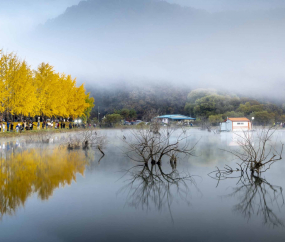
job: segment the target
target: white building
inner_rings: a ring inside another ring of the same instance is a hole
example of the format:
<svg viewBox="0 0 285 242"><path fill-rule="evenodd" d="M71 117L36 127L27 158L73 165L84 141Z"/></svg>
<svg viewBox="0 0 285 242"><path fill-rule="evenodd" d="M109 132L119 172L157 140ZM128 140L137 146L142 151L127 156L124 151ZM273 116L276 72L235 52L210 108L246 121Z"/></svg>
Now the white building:
<svg viewBox="0 0 285 242"><path fill-rule="evenodd" d="M252 129L252 125L250 120L244 117L240 117L242 118L228 118L225 122L221 123L221 127L220 125L221 131L248 131Z"/></svg>

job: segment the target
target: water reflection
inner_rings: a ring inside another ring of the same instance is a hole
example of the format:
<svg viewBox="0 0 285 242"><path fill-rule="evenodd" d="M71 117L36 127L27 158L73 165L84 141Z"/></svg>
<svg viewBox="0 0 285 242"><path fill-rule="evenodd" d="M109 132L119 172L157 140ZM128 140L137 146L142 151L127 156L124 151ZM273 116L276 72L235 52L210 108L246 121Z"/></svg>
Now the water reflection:
<svg viewBox="0 0 285 242"><path fill-rule="evenodd" d="M252 132L244 131L240 131L238 132L234 132L228 133L230 132L224 132L220 133L221 141L226 146L233 147L237 147L241 145L245 139L253 139L254 137L253 133Z"/></svg>
<svg viewBox="0 0 285 242"><path fill-rule="evenodd" d="M152 164L149 166L147 162L146 164L133 167L126 171L130 178L126 180L127 184L118 193L127 192L127 205L137 209L140 208L143 210L149 211L153 208L159 211L165 208L167 208L170 214L172 221L174 221L171 210L171 205L175 198L178 198L183 201L190 205L191 192L189 186L190 185L194 187L195 191L199 192L195 179L187 172L179 172L176 168L176 163L170 163L172 170L168 172L163 169L161 165L156 164Z"/></svg>
<svg viewBox="0 0 285 242"><path fill-rule="evenodd" d="M260 177L252 175L250 178L243 179L243 181L241 185L233 189L233 192L228 196L238 196L239 202L234 208L234 211L241 213L245 218L250 219L252 215L261 216L264 224L275 227L276 226L283 226L283 222L279 219L273 209L274 205L278 208L284 205L284 199L282 191L282 187L271 184L264 179Z"/></svg>
<svg viewBox="0 0 285 242"><path fill-rule="evenodd" d="M85 166L88 162L84 153L85 152L69 152L65 149L31 149L27 150L19 149L8 149L8 146L6 152L1 152L0 163L1 161L0 182L0 212L2 217L5 214L13 215L19 206L24 206L25 202L30 195L37 192L39 198L43 200L47 199L52 195L54 190L59 187L63 187L72 183L72 181L76 181L76 173L83 175L85 170ZM13 143L13 148L15 147Z"/></svg>
<svg viewBox="0 0 285 242"><path fill-rule="evenodd" d="M267 225L271 227L275 227L284 226L283 221L279 219L276 213L276 209L279 210L284 204L283 187L271 184L264 178L257 176L252 173L249 174L238 167L235 171L227 165L224 170L218 170L214 172L210 173L210 176L218 181L218 185L221 180L234 179L238 179L237 186L233 188L233 191L225 197L235 197L238 202L233 209L235 212L240 213L248 220L250 220L252 216L260 216L264 225ZM234 175L234 174L238 172L238 175Z"/></svg>

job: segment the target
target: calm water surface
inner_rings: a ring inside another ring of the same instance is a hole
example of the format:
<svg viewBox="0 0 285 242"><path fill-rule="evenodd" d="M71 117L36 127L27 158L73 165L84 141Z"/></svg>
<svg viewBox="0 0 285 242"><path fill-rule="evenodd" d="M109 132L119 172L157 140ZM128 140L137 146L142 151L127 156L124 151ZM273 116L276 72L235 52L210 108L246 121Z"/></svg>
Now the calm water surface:
<svg viewBox="0 0 285 242"><path fill-rule="evenodd" d="M283 159L273 165L271 169L262 176L264 180L246 184L238 183L239 178L224 179L217 185L217 181L208 176L210 172L228 165L235 167L236 162L231 155L220 150L222 148L232 149L236 147L235 136L230 133L215 134L196 130L191 131L190 141L194 143L200 140L196 147L196 156L185 158L181 156L176 167L172 167L168 162L164 162L160 171L157 166L146 169L142 166L129 169L139 164L124 157L121 139L123 135L129 138L129 131L101 131L107 135L109 143L105 150L106 155L99 163L100 155L97 151L69 151L55 144L42 146L25 144L21 141L1 142L0 207L0 241L221 241L285 241L285 208L281 188L285 188L285 164ZM279 130L275 136L285 142L285 132ZM172 173L174 178L182 178L179 182L173 183L168 175ZM156 178L162 182L154 182L152 174L156 174Z"/></svg>

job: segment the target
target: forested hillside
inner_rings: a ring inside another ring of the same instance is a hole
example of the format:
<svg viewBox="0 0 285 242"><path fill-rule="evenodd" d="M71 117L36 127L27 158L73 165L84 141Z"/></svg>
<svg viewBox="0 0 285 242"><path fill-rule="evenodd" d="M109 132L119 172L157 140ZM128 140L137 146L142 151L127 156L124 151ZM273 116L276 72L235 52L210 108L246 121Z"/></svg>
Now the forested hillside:
<svg viewBox="0 0 285 242"><path fill-rule="evenodd" d="M112 113L123 108L134 109L137 113L137 119L149 119L148 115L150 112L159 114L168 113L184 113L184 107L187 100L187 96L190 90L190 89L183 86L178 87L172 84L167 83L163 84L153 84L149 83L133 84L129 84L125 82L120 82L105 86L101 85L101 86L96 85L96 87L87 86L88 91L90 91L96 102L96 107L93 109L92 116L97 118L98 110L98 105L101 116Z"/></svg>
<svg viewBox="0 0 285 242"><path fill-rule="evenodd" d="M285 122L285 104L276 103L272 103L265 100L256 100L252 98L246 97L240 97L234 94L224 93L220 93L216 90L210 89L197 89L190 92L187 98L187 102L184 110L185 114L194 116L201 120L207 120L213 124L218 124L228 117L245 117L250 118L254 117L256 123L261 125L265 125L272 124L278 122Z"/></svg>
<svg viewBox="0 0 285 242"><path fill-rule="evenodd" d="M165 83L164 85L147 83L141 84L114 83L113 85L92 87L87 88L96 101L96 106L92 112L92 118L97 117L98 113L98 105L101 118L107 114L111 114L123 109L135 110L137 114L136 118L150 121L151 115L176 114L182 114L194 117L198 120L207 120L214 125L219 123L228 117L255 117L256 124L265 125L277 122L285 122L285 104L269 102L267 99L261 100L226 92L218 91L214 89L195 89L191 91L190 87L184 86L176 86L175 84Z"/></svg>

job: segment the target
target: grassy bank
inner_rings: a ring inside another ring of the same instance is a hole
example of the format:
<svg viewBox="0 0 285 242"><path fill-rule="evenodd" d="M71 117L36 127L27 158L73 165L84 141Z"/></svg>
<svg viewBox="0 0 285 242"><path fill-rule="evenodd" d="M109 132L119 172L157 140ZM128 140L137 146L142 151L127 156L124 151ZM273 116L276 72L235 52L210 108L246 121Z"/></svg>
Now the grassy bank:
<svg viewBox="0 0 285 242"><path fill-rule="evenodd" d="M31 136L41 134L49 134L64 133L80 131L84 130L86 129L79 128L75 128L71 129L67 128L63 129L54 129L50 128L48 129L44 129L36 130L38 129L30 130L26 130L21 132L17 132L14 130L12 131L0 132L0 138L21 137L24 136Z"/></svg>

